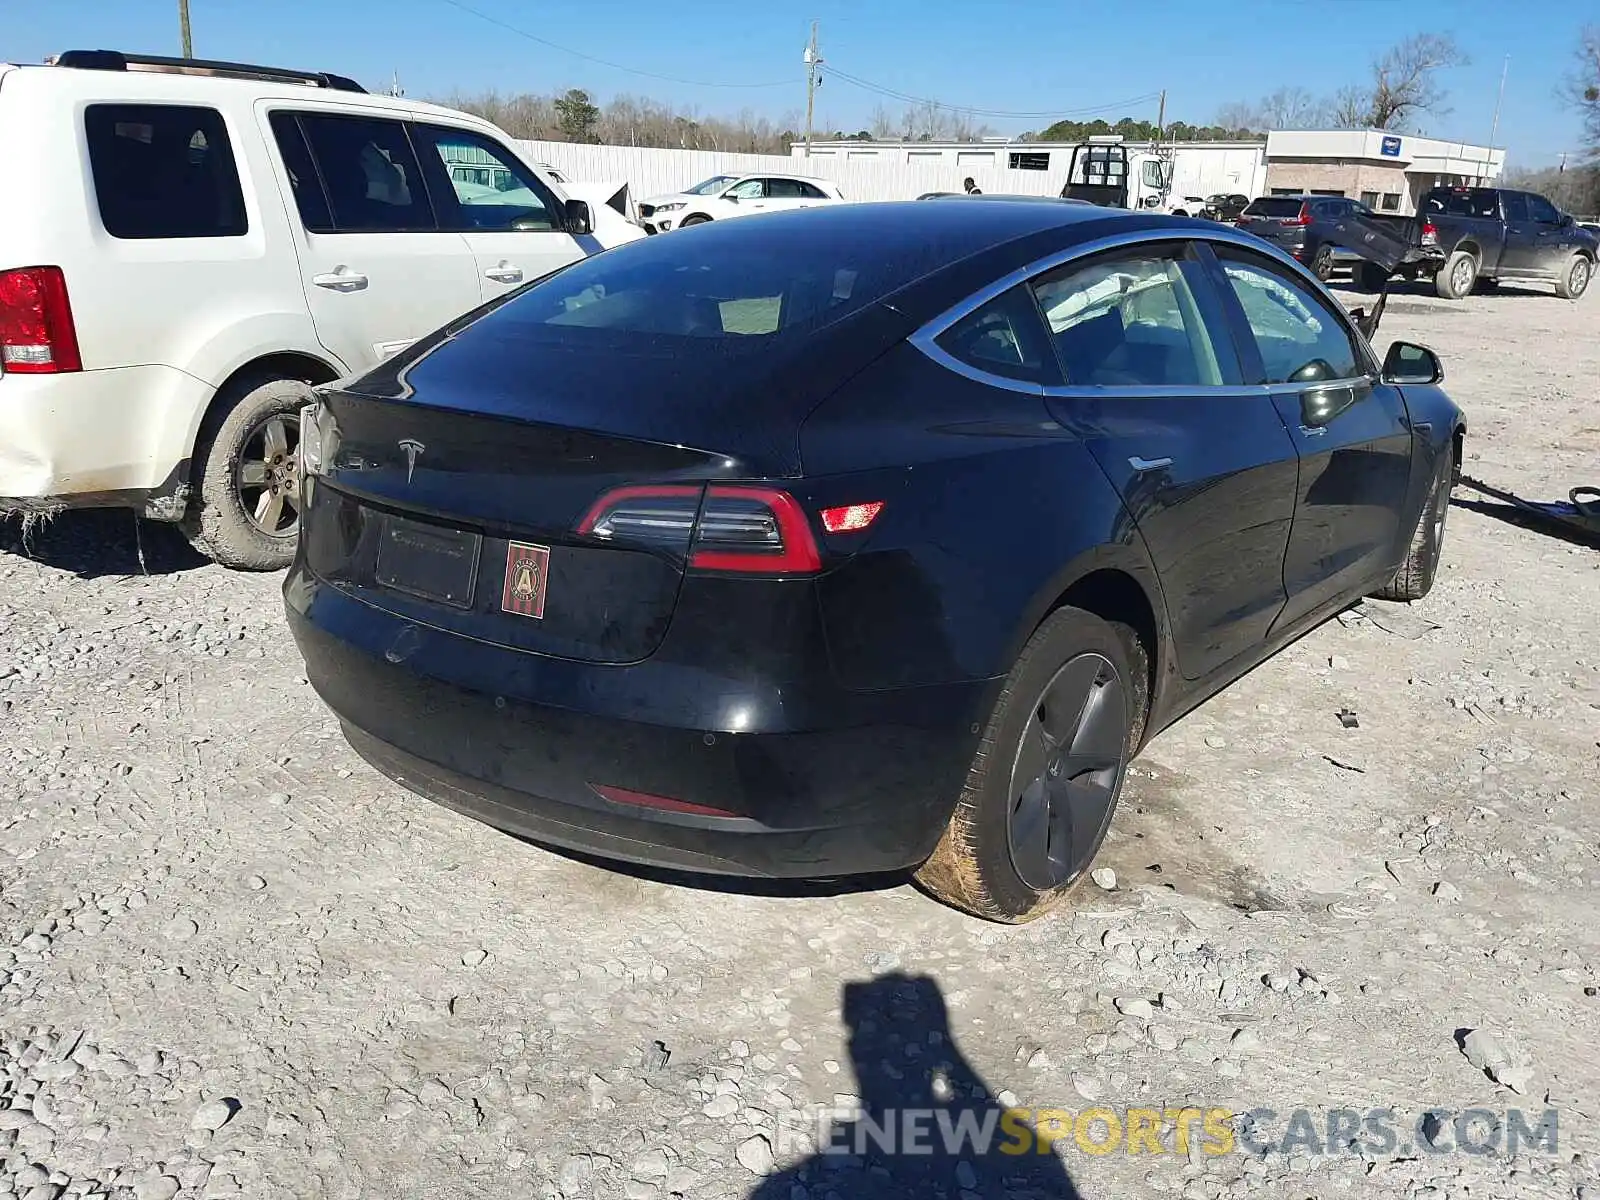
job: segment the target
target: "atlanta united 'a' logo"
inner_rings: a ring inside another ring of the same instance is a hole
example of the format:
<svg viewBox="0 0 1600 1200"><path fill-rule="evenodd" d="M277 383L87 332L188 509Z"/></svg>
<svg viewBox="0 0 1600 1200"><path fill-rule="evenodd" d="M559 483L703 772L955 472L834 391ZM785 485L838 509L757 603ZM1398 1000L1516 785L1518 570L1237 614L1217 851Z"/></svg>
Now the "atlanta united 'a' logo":
<svg viewBox="0 0 1600 1200"><path fill-rule="evenodd" d="M505 580L502 598L503 611L542 620L548 580L549 548L520 542L509 542Z"/></svg>

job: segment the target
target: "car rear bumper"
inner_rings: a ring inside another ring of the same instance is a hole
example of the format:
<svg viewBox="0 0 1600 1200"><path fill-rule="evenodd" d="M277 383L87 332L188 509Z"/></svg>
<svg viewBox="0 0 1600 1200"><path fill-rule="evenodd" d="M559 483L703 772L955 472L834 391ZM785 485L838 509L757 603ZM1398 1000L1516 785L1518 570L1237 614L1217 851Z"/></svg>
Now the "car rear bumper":
<svg viewBox="0 0 1600 1200"><path fill-rule="evenodd" d="M165 517L178 515L162 511L161 499L173 497L186 480L190 451L189 432L211 396L206 384L182 372L159 366L139 366L48 375L0 374L0 508L45 511L69 507L132 507Z"/></svg>
<svg viewBox="0 0 1600 1200"><path fill-rule="evenodd" d="M759 877L817 878L901 870L924 861L943 831L966 774L993 686L989 681L858 694L835 687L826 661L815 666L824 676L767 728L746 728L738 718L741 689L756 698L757 686L709 673L691 683L732 703L720 728L641 721L625 697L684 686L684 673L667 646L651 660L623 668L538 656L415 625L322 582L297 565L285 583L286 612L313 687L342 721L353 748L377 768L415 792L499 828L563 848L655 867Z"/></svg>

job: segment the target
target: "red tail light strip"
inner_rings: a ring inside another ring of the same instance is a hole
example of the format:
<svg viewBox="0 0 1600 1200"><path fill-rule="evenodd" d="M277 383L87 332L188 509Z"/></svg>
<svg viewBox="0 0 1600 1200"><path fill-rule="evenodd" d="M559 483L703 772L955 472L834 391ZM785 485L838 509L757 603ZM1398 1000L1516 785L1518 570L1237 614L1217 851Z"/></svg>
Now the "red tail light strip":
<svg viewBox="0 0 1600 1200"><path fill-rule="evenodd" d="M735 817L739 815L721 809L672 798L611 786L590 783L589 787L602 798L617 804L676 813L725 818Z"/></svg>

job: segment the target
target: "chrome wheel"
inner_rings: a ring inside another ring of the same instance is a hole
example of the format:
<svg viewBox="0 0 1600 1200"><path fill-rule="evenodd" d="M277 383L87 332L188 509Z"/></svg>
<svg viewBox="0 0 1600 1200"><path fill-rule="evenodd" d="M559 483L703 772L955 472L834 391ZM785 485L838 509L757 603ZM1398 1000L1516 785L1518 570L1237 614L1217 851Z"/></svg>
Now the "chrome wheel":
<svg viewBox="0 0 1600 1200"><path fill-rule="evenodd" d="M235 472L235 485L242 509L254 527L273 537L291 538L297 533L301 505L298 445L299 431L297 420L291 414L275 414L265 418L251 429L245 438Z"/></svg>
<svg viewBox="0 0 1600 1200"><path fill-rule="evenodd" d="M1464 295L1470 291L1474 283L1476 274L1476 267L1474 261L1468 257L1462 259L1453 270L1452 283L1457 292Z"/></svg>
<svg viewBox="0 0 1600 1200"><path fill-rule="evenodd" d="M1580 257L1575 260L1570 272L1568 280L1568 287L1571 295L1575 297L1582 294L1586 289L1590 280L1591 270L1589 263L1586 259Z"/></svg>
<svg viewBox="0 0 1600 1200"><path fill-rule="evenodd" d="M1127 690L1113 662L1096 652L1075 656L1056 672L1035 704L1023 732L1011 773L1008 842L1013 867L1025 884L1042 892L1074 881L1088 865L1108 824L1123 777L1129 741Z"/></svg>

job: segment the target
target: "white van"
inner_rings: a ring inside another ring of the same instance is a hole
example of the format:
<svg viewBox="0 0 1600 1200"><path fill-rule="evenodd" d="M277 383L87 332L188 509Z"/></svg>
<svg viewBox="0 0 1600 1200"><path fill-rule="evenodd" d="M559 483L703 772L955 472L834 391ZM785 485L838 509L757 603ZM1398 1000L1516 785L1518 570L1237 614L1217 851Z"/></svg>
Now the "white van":
<svg viewBox="0 0 1600 1200"><path fill-rule="evenodd" d="M288 564L298 524L298 410L316 384L359 373L461 313L579 258L645 235L614 209L575 200L521 157L499 128L463 112L366 92L343 77L234 64L77 50L38 67L0 64L0 136L9 164L0 175L0 512L47 513L74 506L124 507L182 525L202 552L229 566L268 570ZM464 154L504 171L518 186L491 189L451 178Z"/></svg>

